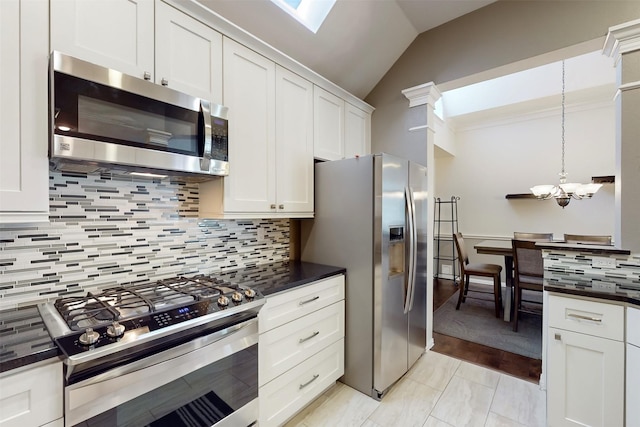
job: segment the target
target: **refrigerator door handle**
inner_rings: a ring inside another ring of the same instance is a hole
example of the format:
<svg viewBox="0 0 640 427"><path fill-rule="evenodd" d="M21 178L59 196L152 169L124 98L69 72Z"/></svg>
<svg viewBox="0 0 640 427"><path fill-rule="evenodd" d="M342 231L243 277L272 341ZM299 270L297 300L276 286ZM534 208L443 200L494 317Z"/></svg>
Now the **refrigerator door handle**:
<svg viewBox="0 0 640 427"><path fill-rule="evenodd" d="M410 187L405 187L405 199L408 219L409 263L407 275L407 288L404 306L404 314L406 314L410 311L411 307L414 283L415 259L415 245L414 236L415 232L414 211L414 206L412 202L412 196Z"/></svg>
<svg viewBox="0 0 640 427"><path fill-rule="evenodd" d="M413 188L409 187L409 192L411 207L411 219L412 223L411 232L411 239L412 261L410 265L411 271L411 289L409 305L407 311L412 311L416 287L417 253L418 253L417 246L418 241L417 234L417 225L415 201Z"/></svg>

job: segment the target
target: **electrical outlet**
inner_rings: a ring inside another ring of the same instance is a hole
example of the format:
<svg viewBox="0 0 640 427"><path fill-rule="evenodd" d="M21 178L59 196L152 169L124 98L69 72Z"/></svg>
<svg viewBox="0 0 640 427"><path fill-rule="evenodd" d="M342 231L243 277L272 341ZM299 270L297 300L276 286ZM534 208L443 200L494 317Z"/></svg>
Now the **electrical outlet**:
<svg viewBox="0 0 640 427"><path fill-rule="evenodd" d="M446 264L441 266L441 271L443 275L451 275L452 273L452 266L450 265L446 265Z"/></svg>
<svg viewBox="0 0 640 427"><path fill-rule="evenodd" d="M616 284L614 283L602 282L597 281L593 281L592 284L592 288L596 290L599 290L611 292L615 292L616 288Z"/></svg>
<svg viewBox="0 0 640 427"><path fill-rule="evenodd" d="M615 269L617 265L616 260L615 258L605 257L593 257L591 263L592 267L597 268L606 268Z"/></svg>

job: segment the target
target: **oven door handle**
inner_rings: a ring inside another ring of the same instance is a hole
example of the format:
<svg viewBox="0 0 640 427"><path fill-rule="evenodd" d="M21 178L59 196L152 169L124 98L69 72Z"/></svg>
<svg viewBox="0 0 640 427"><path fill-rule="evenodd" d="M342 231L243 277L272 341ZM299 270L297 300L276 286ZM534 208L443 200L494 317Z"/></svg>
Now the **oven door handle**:
<svg viewBox="0 0 640 427"><path fill-rule="evenodd" d="M99 383L104 382L117 377L143 370L147 368L181 356L215 343L220 340L257 324L259 319L255 318L241 323L193 340L176 347L165 350L161 352L113 369L103 373L79 382L70 386L70 388L82 387ZM256 337L247 336L240 344L228 346L227 351L221 358L227 355L243 349L258 342ZM193 370L199 369L195 366Z"/></svg>

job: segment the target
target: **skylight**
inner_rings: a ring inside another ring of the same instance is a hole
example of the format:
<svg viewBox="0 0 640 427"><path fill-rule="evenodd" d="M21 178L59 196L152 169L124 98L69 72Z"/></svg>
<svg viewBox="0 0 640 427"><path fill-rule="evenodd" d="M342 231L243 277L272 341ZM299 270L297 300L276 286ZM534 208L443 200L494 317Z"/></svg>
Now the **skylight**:
<svg viewBox="0 0 640 427"><path fill-rule="evenodd" d="M334 4L336 0L270 0L275 4L315 34L324 21Z"/></svg>

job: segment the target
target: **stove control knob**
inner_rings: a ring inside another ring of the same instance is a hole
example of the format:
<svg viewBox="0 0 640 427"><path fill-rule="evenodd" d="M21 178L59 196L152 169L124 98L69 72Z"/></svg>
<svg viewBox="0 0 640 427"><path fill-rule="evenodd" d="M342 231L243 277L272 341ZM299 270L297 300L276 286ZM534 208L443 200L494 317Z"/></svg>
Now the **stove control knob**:
<svg viewBox="0 0 640 427"><path fill-rule="evenodd" d="M238 303L242 301L243 297L242 293L235 291L234 293L233 291L232 298L233 302Z"/></svg>
<svg viewBox="0 0 640 427"><path fill-rule="evenodd" d="M116 321L115 321L108 327L106 332L108 336L114 338L119 337L123 335L125 330L125 326Z"/></svg>
<svg viewBox="0 0 640 427"><path fill-rule="evenodd" d="M250 299L255 297L256 293L253 289L248 288L244 290L245 296Z"/></svg>
<svg viewBox="0 0 640 427"><path fill-rule="evenodd" d="M91 345L97 342L100 335L99 333L95 331L91 328L87 328L84 333L80 336L79 341L81 344L86 345Z"/></svg>
<svg viewBox="0 0 640 427"><path fill-rule="evenodd" d="M229 302L229 298L223 295L221 295L218 299L217 301L218 305L224 307L228 306Z"/></svg>

